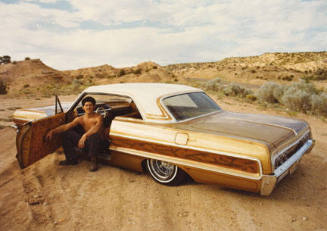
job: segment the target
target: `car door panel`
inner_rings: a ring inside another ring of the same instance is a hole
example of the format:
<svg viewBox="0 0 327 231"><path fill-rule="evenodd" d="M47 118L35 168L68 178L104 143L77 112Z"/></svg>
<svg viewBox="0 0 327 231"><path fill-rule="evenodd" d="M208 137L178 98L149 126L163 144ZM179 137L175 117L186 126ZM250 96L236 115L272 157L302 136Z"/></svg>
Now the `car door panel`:
<svg viewBox="0 0 327 231"><path fill-rule="evenodd" d="M17 135L16 141L17 149L17 158L21 168L25 168L46 156L48 154L54 152L57 148L61 146L62 141L60 135L54 135L51 141L46 141L45 136L49 130L59 126L65 123L65 113L60 113L55 115L25 124L19 131Z"/></svg>

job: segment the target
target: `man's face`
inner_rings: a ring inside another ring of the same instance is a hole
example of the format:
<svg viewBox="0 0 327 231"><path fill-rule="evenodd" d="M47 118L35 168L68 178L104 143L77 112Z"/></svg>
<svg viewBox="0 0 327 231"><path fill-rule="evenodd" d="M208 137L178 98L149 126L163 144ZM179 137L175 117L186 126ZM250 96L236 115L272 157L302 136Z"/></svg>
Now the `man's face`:
<svg viewBox="0 0 327 231"><path fill-rule="evenodd" d="M94 105L90 102L86 102L83 107L83 108L86 113L90 113L94 111Z"/></svg>

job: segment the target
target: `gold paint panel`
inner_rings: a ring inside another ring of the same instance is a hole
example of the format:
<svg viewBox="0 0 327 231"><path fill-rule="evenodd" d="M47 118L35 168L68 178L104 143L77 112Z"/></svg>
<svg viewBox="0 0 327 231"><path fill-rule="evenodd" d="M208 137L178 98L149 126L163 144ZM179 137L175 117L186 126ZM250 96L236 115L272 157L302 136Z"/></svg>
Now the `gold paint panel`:
<svg viewBox="0 0 327 231"><path fill-rule="evenodd" d="M146 117L149 119L162 120L172 120L171 116L166 112L160 103L160 99L159 97L156 101L157 104L162 114L161 115L146 113Z"/></svg>
<svg viewBox="0 0 327 231"><path fill-rule="evenodd" d="M118 166L124 168L125 168L136 171L141 172L143 171L142 166L142 161L145 159L142 157L131 155L116 151L111 151L111 160L107 162L109 162L112 165Z"/></svg>
<svg viewBox="0 0 327 231"><path fill-rule="evenodd" d="M219 184L219 185L242 190L253 192L259 192L261 183L260 180L252 180L235 176L228 175L209 171L195 168L183 167L182 168L183 170L188 173L189 176L195 181L199 183L212 184Z"/></svg>

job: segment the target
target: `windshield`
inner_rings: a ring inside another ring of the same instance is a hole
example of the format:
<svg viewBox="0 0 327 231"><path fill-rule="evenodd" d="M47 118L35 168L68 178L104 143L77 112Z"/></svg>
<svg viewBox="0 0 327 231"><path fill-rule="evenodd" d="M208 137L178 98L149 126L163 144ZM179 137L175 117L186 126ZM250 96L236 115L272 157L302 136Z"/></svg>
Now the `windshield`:
<svg viewBox="0 0 327 231"><path fill-rule="evenodd" d="M183 120L196 117L207 114L213 112L221 110L221 108L209 97L205 93L201 92L196 92L192 93L188 93L169 97L163 99L163 103L174 117L177 120Z"/></svg>

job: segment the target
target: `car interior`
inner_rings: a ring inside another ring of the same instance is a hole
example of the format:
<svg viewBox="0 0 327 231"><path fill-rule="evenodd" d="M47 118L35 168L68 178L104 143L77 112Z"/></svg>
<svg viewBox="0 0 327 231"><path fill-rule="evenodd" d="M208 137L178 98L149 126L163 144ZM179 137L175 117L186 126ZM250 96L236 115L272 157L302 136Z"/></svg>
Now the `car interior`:
<svg viewBox="0 0 327 231"><path fill-rule="evenodd" d="M138 110L135 104L131 98L125 96L111 95L86 95L82 98L89 96L91 96L96 99L96 104L95 111L101 114L106 118L110 113L113 118L118 116L123 117L138 119L142 119L141 115ZM80 116L84 114L85 113L80 102L76 108L75 110L75 114L76 116Z"/></svg>

